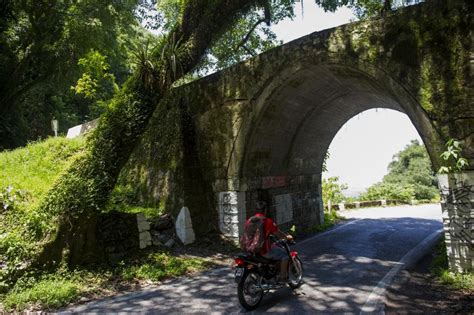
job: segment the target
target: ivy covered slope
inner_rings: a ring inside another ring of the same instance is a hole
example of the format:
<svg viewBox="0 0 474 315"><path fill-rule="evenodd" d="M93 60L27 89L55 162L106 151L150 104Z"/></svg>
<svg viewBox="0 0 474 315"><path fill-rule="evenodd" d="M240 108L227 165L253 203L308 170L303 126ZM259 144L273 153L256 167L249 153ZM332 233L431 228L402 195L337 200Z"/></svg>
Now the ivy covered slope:
<svg viewBox="0 0 474 315"><path fill-rule="evenodd" d="M41 209L36 206L51 187L53 182L58 178L63 170L70 166L75 157L84 151L85 141L81 138L74 139L56 138L51 138L45 141L30 143L26 147L12 151L7 151L0 153L0 263L2 267L0 277L0 289L3 281L10 274L21 268L25 259L29 257L36 247L34 240L34 235L38 230L45 229L52 223L43 219Z"/></svg>

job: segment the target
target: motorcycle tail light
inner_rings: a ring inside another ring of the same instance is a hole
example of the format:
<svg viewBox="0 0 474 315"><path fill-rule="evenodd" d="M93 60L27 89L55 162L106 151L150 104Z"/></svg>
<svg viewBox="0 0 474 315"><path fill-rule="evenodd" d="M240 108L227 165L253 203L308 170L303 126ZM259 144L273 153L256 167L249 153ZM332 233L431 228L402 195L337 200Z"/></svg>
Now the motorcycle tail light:
<svg viewBox="0 0 474 315"><path fill-rule="evenodd" d="M239 266L243 266L244 264L244 260L240 258L235 258L235 263Z"/></svg>
<svg viewBox="0 0 474 315"><path fill-rule="evenodd" d="M299 254L298 253L297 251L291 251L290 255L291 253L291 257L295 257Z"/></svg>

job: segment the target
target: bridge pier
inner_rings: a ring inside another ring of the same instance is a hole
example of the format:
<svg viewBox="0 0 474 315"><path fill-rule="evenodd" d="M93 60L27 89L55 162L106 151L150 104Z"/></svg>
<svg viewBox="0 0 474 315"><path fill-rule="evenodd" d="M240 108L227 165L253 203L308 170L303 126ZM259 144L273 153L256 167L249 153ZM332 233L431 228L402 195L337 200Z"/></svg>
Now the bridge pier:
<svg viewBox="0 0 474 315"><path fill-rule="evenodd" d="M219 214L219 229L226 237L237 240L243 232L244 224L245 220L256 213L256 205L257 201L265 201L268 206L269 214L283 231L288 230L295 224L298 233L313 227L324 223L324 213L321 194L321 189L320 176L314 176L268 176L249 179L241 180L242 184L241 190L225 191L218 192L217 202L217 206Z"/></svg>
<svg viewBox="0 0 474 315"><path fill-rule="evenodd" d="M446 244L449 263L452 269L462 272L474 270L474 187L474 171L465 171L458 174L446 174L438 175L439 185L441 196L441 201L443 216L443 221Z"/></svg>

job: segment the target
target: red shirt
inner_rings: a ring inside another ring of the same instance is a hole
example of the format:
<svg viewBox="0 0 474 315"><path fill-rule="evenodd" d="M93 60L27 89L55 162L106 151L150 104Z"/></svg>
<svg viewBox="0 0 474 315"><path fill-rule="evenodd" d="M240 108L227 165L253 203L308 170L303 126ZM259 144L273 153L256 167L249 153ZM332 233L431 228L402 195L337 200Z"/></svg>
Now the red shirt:
<svg viewBox="0 0 474 315"><path fill-rule="evenodd" d="M261 216L265 217L264 224L265 240L264 244L259 254L261 255L265 255L269 251L271 247L271 243L269 237L270 234L275 234L278 230L278 228L275 222L270 218L266 217L265 216L265 215L261 213L257 213L256 216Z"/></svg>

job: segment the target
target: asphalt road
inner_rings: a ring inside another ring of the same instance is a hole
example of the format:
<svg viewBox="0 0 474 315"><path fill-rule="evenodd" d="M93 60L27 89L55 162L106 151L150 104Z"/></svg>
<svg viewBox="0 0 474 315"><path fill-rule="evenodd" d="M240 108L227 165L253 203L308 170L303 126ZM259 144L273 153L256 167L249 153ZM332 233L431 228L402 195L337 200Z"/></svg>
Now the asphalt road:
<svg viewBox="0 0 474 315"><path fill-rule="evenodd" d="M280 313L383 313L385 288L389 286L394 276L405 267L414 263L429 250L439 236L442 228L440 205L423 205L365 209L343 213L350 221L340 225L331 230L299 242L296 248L303 260L305 285L295 291L285 288L265 295L260 306L255 313L265 312ZM133 312L165 314L176 313L219 313L234 314L244 312L237 299L236 286L233 281L233 274L231 268L219 268L192 278L183 278L172 280L157 287L68 308L63 313L77 312L100 313L118 312L123 313Z"/></svg>

